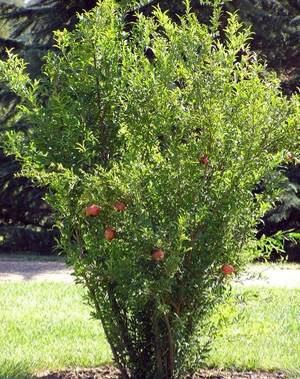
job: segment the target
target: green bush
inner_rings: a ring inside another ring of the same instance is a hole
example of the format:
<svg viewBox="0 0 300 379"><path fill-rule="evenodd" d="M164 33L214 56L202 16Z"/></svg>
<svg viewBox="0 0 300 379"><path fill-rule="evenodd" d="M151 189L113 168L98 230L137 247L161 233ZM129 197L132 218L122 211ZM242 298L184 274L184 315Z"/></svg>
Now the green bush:
<svg viewBox="0 0 300 379"><path fill-rule="evenodd" d="M46 56L42 79L32 81L26 72L26 63L9 51L8 59L0 64L1 77L21 99L18 117L25 119L33 127L25 133L7 133L6 148L23 162L23 174L49 187L48 200L56 213L57 225L61 233L60 245L74 268L77 280L86 286L95 317L101 320L115 359L125 378L172 378L199 366L217 329L214 323L220 318L215 313L227 296L232 270L238 273L257 255L255 234L257 222L271 204L279 177L275 169L288 151L294 151L298 143L296 125L299 114L299 96L294 96L289 100L280 93L279 82L273 74L268 73L248 47L250 31L242 29L236 15L231 15L225 32L226 42L218 40L219 8L215 7L210 28L199 23L186 2L186 13L177 24L157 8L152 19L137 14L136 23L125 25L124 9L111 0L104 0L92 11L81 16L75 32L62 31L56 32L57 51ZM252 190L265 177L270 178L266 192L255 195Z"/></svg>

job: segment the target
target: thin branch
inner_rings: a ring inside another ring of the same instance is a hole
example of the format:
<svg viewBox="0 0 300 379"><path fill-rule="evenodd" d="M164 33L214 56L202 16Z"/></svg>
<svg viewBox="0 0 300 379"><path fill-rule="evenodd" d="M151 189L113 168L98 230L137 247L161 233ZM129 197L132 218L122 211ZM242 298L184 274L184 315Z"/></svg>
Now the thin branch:
<svg viewBox="0 0 300 379"><path fill-rule="evenodd" d="M106 335L109 336L110 334L109 330L107 329L105 320L103 319L101 309L98 300L96 292L92 285L91 285L85 272L83 272L82 275L87 288L89 292L95 307L97 315L99 316L101 322L104 329ZM126 368L123 365L120 360L119 355L116 349L115 348L114 344L110 344L111 349L116 363L121 373L123 379L129 379ZM81 252L81 256L85 255L84 254L84 250L82 241L80 231L79 229L76 229L74 234L77 243Z"/></svg>
<svg viewBox="0 0 300 379"><path fill-rule="evenodd" d="M160 334L159 330L158 321L156 314L154 314L153 325L154 338L155 346L155 350L156 364L157 374L159 378L162 378L164 376L164 372L162 358L162 350L160 338Z"/></svg>
<svg viewBox="0 0 300 379"><path fill-rule="evenodd" d="M127 349L128 355L129 355L132 362L136 362L136 364L139 360L136 354L135 355L133 344L129 336L127 331L128 329L126 325L127 323L126 318L126 314L124 314L123 310L119 305L113 290L113 285L111 284L107 286L107 288L108 296L110 300L113 313L117 319L117 321L120 327L120 333Z"/></svg>
<svg viewBox="0 0 300 379"><path fill-rule="evenodd" d="M168 379L172 379L173 378L174 368L174 344L172 332L168 316L166 315L164 315L164 321L167 328L168 346L168 370L167 377Z"/></svg>
<svg viewBox="0 0 300 379"><path fill-rule="evenodd" d="M103 129L104 125L103 124L103 111L101 105L100 85L100 83L98 73L98 69L96 51L96 46L94 42L93 44L93 50L94 48L93 57L93 61L95 73L96 94L97 98L97 104L99 115L98 114L99 120L99 125L100 129Z"/></svg>

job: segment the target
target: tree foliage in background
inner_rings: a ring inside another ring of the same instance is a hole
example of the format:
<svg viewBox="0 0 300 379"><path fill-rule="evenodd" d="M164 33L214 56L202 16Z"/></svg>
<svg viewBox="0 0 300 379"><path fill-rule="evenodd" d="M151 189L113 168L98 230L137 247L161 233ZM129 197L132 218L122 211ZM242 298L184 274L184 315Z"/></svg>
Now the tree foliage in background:
<svg viewBox="0 0 300 379"><path fill-rule="evenodd" d="M40 79L30 79L23 60L8 50L8 60L0 63L1 78L20 99L17 116L32 126L26 133L7 131L7 149L22 161L24 175L49 188L47 199L55 211L57 226L61 234L60 245L74 268L77 280L86 286L95 317L101 320L115 359L124 377L170 379L199 366L214 334L213 328L217 307L228 293L228 274L242 271L247 263L257 256L256 224L278 195L277 189L282 177L276 168L289 152L295 152L299 146L298 132L300 109L299 95L288 99L281 94L279 80L267 71L248 46L250 30L243 30L236 15L230 15L221 40L218 36L220 9L215 7L210 27L199 23L186 0L186 13L175 22L158 8L153 11L154 18L137 15L129 31L123 9L112 0L104 0L92 11L81 16L73 34L65 30L56 32L56 52L48 52ZM264 193L253 193L254 186L267 178Z"/></svg>
<svg viewBox="0 0 300 379"><path fill-rule="evenodd" d="M289 62L289 60L299 60L300 15L300 3L296 0L285 0L281 1L267 0L263 1L259 0L233 0L232 2L228 2L227 9L238 10L241 18L253 27L255 33L254 40L252 44L253 48L266 56L269 64L273 67L291 66L294 62Z"/></svg>

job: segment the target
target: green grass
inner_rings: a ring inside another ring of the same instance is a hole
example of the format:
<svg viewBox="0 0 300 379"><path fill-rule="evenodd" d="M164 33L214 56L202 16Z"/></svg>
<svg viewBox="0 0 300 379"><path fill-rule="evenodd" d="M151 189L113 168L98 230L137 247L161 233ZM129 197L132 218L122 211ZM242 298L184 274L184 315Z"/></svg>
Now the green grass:
<svg viewBox="0 0 300 379"><path fill-rule="evenodd" d="M32 374L49 369L53 370L68 367L90 367L103 364L111 360L110 351L98 322L90 319L88 307L82 304L83 290L72 284L23 282L25 283L1 282L0 287L0 378L27 378ZM239 287L235 289L237 306L234 316L234 322L223 331L223 335L217 338L212 352L207 362L207 366L216 366L221 368L281 370L293 373L296 377L300 378L300 290L272 289L257 288L245 289ZM231 314L231 305L224 311Z"/></svg>
<svg viewBox="0 0 300 379"><path fill-rule="evenodd" d="M235 368L239 370L282 370L288 372L293 376L300 379L300 289L281 289L252 287L247 289L239 287L235 289L235 298L236 308L233 320L216 340L208 361L209 366L227 369ZM228 306L229 312L232 306Z"/></svg>
<svg viewBox="0 0 300 379"><path fill-rule="evenodd" d="M31 282L17 283L0 283L0 378L13 378L26 377L30 374L42 370L81 366L86 367L100 365L110 360L110 351L98 322L91 319L88 307L83 305L81 296L84 292L72 284L50 283L35 283Z"/></svg>

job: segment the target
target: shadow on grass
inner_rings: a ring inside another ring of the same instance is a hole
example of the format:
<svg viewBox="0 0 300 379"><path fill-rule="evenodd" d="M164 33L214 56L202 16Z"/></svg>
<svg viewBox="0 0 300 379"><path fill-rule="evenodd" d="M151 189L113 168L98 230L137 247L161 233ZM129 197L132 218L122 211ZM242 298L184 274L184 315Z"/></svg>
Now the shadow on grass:
<svg viewBox="0 0 300 379"><path fill-rule="evenodd" d="M7 361L4 361L4 363L1 367L0 372L0 378L3 379L31 379L35 378L31 375L29 368L25 366L22 362L15 362L11 363Z"/></svg>

